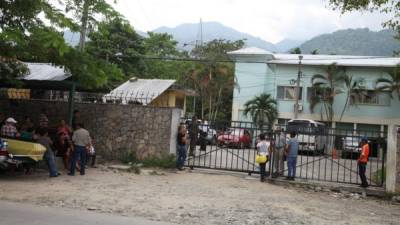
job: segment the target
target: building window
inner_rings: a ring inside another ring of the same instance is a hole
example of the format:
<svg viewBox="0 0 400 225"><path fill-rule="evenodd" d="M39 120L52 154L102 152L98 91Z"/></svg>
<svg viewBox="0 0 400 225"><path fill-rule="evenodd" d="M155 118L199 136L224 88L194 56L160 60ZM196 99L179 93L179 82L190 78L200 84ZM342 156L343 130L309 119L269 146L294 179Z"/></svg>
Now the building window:
<svg viewBox="0 0 400 225"><path fill-rule="evenodd" d="M176 96L175 103L176 101L175 107L179 108L180 109L184 109L185 99L185 98L180 96Z"/></svg>
<svg viewBox="0 0 400 225"><path fill-rule="evenodd" d="M325 88L317 88L319 89L312 87L308 87L307 90L307 100L310 101L314 98L316 98L320 99L324 101L327 100L330 95L329 89Z"/></svg>
<svg viewBox="0 0 400 225"><path fill-rule="evenodd" d="M390 104L390 97L389 93L377 93L376 91L372 90L366 90L368 91L364 91L356 97L355 95L351 98L352 104L360 104L360 105L364 104L368 105L372 105L389 106Z"/></svg>
<svg viewBox="0 0 400 225"><path fill-rule="evenodd" d="M280 100L296 100L296 87L292 86L278 86L277 91L277 99ZM302 98L302 87L300 87L299 90L299 100L303 99Z"/></svg>

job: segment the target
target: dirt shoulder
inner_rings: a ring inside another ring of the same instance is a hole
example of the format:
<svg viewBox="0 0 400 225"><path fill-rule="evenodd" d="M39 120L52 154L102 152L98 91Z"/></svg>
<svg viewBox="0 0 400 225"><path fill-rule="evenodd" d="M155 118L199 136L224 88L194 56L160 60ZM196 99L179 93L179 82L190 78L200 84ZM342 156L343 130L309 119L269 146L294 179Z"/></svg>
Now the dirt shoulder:
<svg viewBox="0 0 400 225"><path fill-rule="evenodd" d="M331 193L317 192L309 192L302 189L288 188L266 183L261 183L256 179L246 179L246 174L232 175L221 175L192 172L159 171L155 173L146 172L139 175L100 168L87 170L87 176L78 176L72 177L64 175L53 179L47 178L47 173L41 172L31 175L0 175L0 199L19 202L27 202L39 205L81 209L128 216L138 216L153 220L183 224L303 224L368 224L372 225L381 224L397 224L400 219L400 206L384 201L369 198L365 199L341 198Z"/></svg>

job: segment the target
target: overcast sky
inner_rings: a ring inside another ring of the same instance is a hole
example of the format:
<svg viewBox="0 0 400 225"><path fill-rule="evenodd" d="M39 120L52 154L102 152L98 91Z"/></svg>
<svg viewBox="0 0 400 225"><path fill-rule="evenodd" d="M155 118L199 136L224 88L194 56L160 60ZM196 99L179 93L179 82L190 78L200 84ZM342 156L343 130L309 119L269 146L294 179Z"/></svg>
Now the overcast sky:
<svg viewBox="0 0 400 225"><path fill-rule="evenodd" d="M388 15L376 13L347 13L341 16L340 12L334 11L327 7L328 0L117 0L116 9L127 18L136 29L143 31L147 31L152 30L161 26L174 27L183 23L197 23L201 17L205 21L216 21L240 31L256 36L271 42L275 43L285 38L304 40L311 38L319 34L332 32L336 30L348 28L369 28L373 30L382 30L381 22L388 20Z"/></svg>

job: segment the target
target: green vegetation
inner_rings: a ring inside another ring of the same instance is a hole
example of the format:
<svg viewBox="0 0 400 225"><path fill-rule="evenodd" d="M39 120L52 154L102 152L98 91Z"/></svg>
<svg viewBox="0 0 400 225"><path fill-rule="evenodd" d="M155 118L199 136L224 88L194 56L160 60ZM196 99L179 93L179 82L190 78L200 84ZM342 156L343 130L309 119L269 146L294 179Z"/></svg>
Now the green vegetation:
<svg viewBox="0 0 400 225"><path fill-rule="evenodd" d="M319 107L319 111L321 116L321 120L327 121L330 124L333 120L336 113L333 106L337 95L346 94L346 101L341 113L339 120L341 120L345 110L351 105L351 103L358 99L364 93L361 84L362 79L353 80L351 76L347 75L345 68L339 67L335 64L330 64L326 69L326 74L316 74L312 76L311 80L313 93L310 98L310 111L313 112Z"/></svg>
<svg viewBox="0 0 400 225"><path fill-rule="evenodd" d="M170 34L149 32L147 37L141 37L123 16L116 12L106 0L61 0L57 1L43 0L32 0L28 1L12 0L0 5L0 82L14 84L29 71L19 61L49 63L56 65L64 66L65 70L71 73L73 81L86 88L102 88L111 89L134 76L140 78L174 79L184 87L196 90L199 95L196 99L190 97L187 110L201 116L199 118L211 120L230 120L233 90L236 86L234 75L234 66L226 52L236 50L244 46L244 41L213 40L200 46L196 46L191 52L185 52L178 49L177 43ZM66 43L60 30L67 30L80 33L79 45L75 48Z"/></svg>
<svg viewBox="0 0 400 225"><path fill-rule="evenodd" d="M175 168L176 166L176 156L173 154L165 154L161 156L150 156L143 159L138 159L135 153L133 152L127 152L121 155L120 155L119 159L122 163L126 164L131 165L131 170L136 172L138 167L140 169L141 166L146 167L170 168Z"/></svg>
<svg viewBox="0 0 400 225"><path fill-rule="evenodd" d="M400 68L399 66L395 68L394 69L394 70L388 72L390 76L389 78L381 78L377 79L376 83L376 87L377 91L382 92L388 92L393 99L393 94L397 95L398 99L400 99Z"/></svg>
<svg viewBox="0 0 400 225"><path fill-rule="evenodd" d="M262 95L256 96L252 99L246 102L244 106L245 106L244 112L243 112L245 116L250 115L254 123L261 129L262 129L265 124L267 124L269 129L271 129L273 124L278 117L277 104L276 100L274 100L270 94L267 94L263 93Z"/></svg>
<svg viewBox="0 0 400 225"><path fill-rule="evenodd" d="M299 46L300 52L307 53L311 53L316 50L319 54L352 55L361 55L384 56L392 56L395 52L400 50L400 43L395 38L396 32L389 30L384 30L376 32L371 31L367 28L363 29L350 29L337 31L330 34L324 34L313 38L305 42Z"/></svg>
<svg viewBox="0 0 400 225"><path fill-rule="evenodd" d="M381 184L385 182L386 178L386 168L382 169L384 170L377 170L377 171L373 173L372 177L372 181L377 184Z"/></svg>

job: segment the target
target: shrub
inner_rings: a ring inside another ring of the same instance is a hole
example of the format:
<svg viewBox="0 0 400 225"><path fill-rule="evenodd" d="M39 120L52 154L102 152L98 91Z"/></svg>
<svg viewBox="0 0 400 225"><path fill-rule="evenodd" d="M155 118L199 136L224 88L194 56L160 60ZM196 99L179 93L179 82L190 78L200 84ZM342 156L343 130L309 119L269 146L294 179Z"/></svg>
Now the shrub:
<svg viewBox="0 0 400 225"><path fill-rule="evenodd" d="M119 156L118 158L121 162L125 164L134 163L137 161L136 153L134 152L122 151L122 152Z"/></svg>
<svg viewBox="0 0 400 225"><path fill-rule="evenodd" d="M170 154L159 157L155 156L148 157L140 162L144 164L142 165L145 167L151 167L168 168L174 168L176 165L176 159L175 155L171 154Z"/></svg>
<svg viewBox="0 0 400 225"><path fill-rule="evenodd" d="M382 170L377 170L377 171L373 173L372 177L372 181L377 184L383 184L385 182L386 178L386 168L384 168L382 172Z"/></svg>

